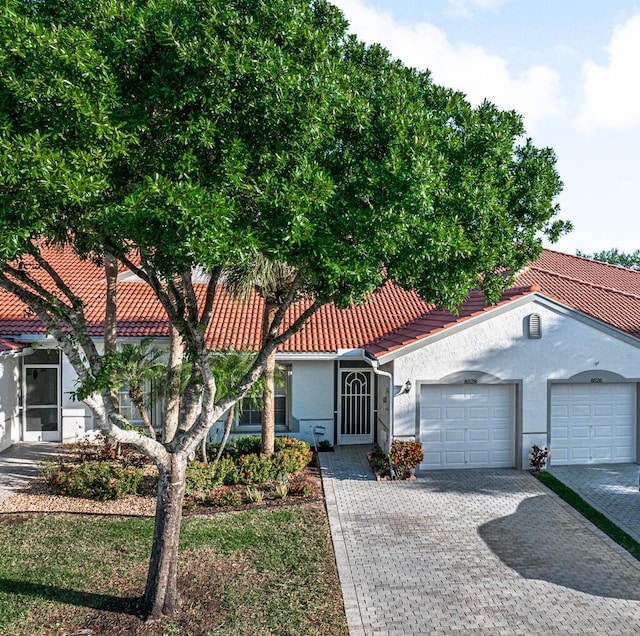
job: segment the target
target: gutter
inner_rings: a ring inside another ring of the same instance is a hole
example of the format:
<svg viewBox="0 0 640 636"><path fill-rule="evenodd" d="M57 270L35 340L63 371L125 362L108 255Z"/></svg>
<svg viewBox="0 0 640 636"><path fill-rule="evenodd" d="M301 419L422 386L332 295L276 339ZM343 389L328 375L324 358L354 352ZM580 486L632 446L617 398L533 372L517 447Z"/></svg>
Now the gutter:
<svg viewBox="0 0 640 636"><path fill-rule="evenodd" d="M394 404L395 392L394 377L392 373L379 369L380 362L376 357L362 349L361 352L362 360L368 364L373 370L374 374L389 378L390 387L389 402L390 400L389 414L390 418L389 423L389 444L392 443L394 435L394 419L395 415ZM390 448L386 448L386 453L390 452ZM393 470L391 474L393 475Z"/></svg>

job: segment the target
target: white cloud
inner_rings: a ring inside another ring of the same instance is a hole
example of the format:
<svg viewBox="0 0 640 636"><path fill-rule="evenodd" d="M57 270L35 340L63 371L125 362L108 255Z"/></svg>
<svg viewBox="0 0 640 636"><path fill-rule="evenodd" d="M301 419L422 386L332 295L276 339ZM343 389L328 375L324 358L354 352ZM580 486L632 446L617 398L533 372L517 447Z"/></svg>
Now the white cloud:
<svg viewBox="0 0 640 636"><path fill-rule="evenodd" d="M617 129L627 129L640 125L640 85L638 81L638 63L640 59L640 14L629 19L624 25L615 28L610 44L605 48L609 55L607 66L601 66L590 60L586 61L583 66L583 85L584 101L576 125L581 131L590 132L600 128Z"/></svg>
<svg viewBox="0 0 640 636"><path fill-rule="evenodd" d="M565 106L560 94L560 82L558 74L551 68L540 65L532 66L520 74L514 75L510 72L507 60L470 43L451 43L442 29L426 22L407 24L396 21L390 13L373 9L360 0L333 0L342 9L351 25L351 31L368 43L380 42L396 57L411 66L432 71L434 82L465 92L472 103L477 104L487 99L503 109L514 109L524 115L528 132L532 133L539 121L559 115ZM497 0L472 0L477 4L495 4Z"/></svg>
<svg viewBox="0 0 640 636"><path fill-rule="evenodd" d="M471 16L474 9L485 10L490 10L497 9L509 0L447 0L450 12L454 15L461 17L467 17Z"/></svg>

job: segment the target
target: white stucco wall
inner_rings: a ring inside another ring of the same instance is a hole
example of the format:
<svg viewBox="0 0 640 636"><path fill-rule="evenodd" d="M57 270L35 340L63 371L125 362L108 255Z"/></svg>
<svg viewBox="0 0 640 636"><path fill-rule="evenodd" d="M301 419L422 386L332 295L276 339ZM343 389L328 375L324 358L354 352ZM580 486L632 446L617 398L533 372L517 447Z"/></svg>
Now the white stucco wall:
<svg viewBox="0 0 640 636"><path fill-rule="evenodd" d="M419 383L461 383L465 374L483 373L496 377L496 381L515 382L521 386L521 427L519 443L522 466L527 467L527 456L532 444L547 445L548 413L548 380L567 380L582 372L591 372L595 377L609 371L632 380L640 379L640 348L567 314L565 310L534 296L531 301L518 305L506 312L472 323L465 329L450 334L438 340L427 340L424 346L394 360L394 371L396 384L409 378L413 381L411 391L395 399L395 435L417 435L417 410L419 402ZM527 338L527 317L532 313L540 314L542 322L542 339Z"/></svg>
<svg viewBox="0 0 640 636"><path fill-rule="evenodd" d="M4 450L20 439L19 396L20 360L18 357L4 357L0 359L0 451Z"/></svg>
<svg viewBox="0 0 640 636"><path fill-rule="evenodd" d="M332 360L296 360L289 357L277 360L291 366L290 421L290 431L276 431L277 435L286 435L302 439L313 444L313 431L316 430L316 440L327 439L333 446L334 442L334 376ZM218 441L222 438L226 413L212 428L209 434L209 440ZM259 434L259 429L239 433L237 429L232 432L231 436L251 434ZM320 431L324 427L324 434Z"/></svg>
<svg viewBox="0 0 640 636"><path fill-rule="evenodd" d="M325 438L334 445L334 362L329 360L292 361L291 394L291 412L292 420L296 423L298 430L294 435L312 444L312 431L318 427L324 427L324 434L317 436L318 441Z"/></svg>
<svg viewBox="0 0 640 636"><path fill-rule="evenodd" d="M61 398L62 442L73 442L83 437L85 433L93 428L93 420L91 410L80 402L76 401L72 398L72 394L77 388L77 374L65 355L62 353L61 374L61 380L62 394Z"/></svg>

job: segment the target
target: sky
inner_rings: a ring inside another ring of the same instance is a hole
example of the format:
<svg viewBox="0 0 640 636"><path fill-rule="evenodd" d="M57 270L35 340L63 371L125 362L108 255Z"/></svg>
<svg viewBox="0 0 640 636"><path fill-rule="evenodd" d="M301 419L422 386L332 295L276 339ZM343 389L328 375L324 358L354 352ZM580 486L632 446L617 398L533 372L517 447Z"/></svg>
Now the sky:
<svg viewBox="0 0 640 636"><path fill-rule="evenodd" d="M434 83L463 91L473 105L486 99L505 110L515 109L523 116L527 133L538 147L552 146L558 158L557 168L565 187L557 200L561 208L560 218L571 220L575 229L551 247L568 253L583 252L589 253L615 248L628 253L640 248L640 0L332 0L343 12L350 24L350 31L367 43L380 43L407 65L431 71Z"/></svg>

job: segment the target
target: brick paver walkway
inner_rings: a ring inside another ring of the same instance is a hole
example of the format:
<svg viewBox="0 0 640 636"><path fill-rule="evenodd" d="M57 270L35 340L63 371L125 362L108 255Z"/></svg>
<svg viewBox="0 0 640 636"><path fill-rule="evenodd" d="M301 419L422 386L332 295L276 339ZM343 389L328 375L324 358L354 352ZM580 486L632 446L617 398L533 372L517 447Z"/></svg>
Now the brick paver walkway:
<svg viewBox="0 0 640 636"><path fill-rule="evenodd" d="M412 482L375 482L369 472L363 447L337 447L335 453L321 454L328 512L351 636L466 634L508 635L617 634L640 634L640 565L527 473L510 469L488 470L433 471Z"/></svg>
<svg viewBox="0 0 640 636"><path fill-rule="evenodd" d="M636 540L640 542L640 500L639 481L640 465L628 464L606 464L578 466L553 466L548 470L560 480Z"/></svg>

